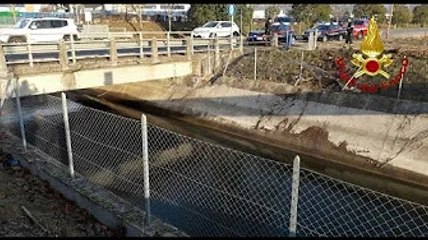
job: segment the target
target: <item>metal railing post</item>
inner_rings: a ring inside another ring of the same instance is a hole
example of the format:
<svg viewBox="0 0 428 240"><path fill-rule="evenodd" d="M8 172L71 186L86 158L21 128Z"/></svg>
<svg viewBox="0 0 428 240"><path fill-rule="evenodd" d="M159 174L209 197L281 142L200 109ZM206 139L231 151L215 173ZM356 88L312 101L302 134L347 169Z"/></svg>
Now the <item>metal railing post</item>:
<svg viewBox="0 0 428 240"><path fill-rule="evenodd" d="M22 112L20 100L20 89L19 80L17 79L15 79L15 94L17 107L19 118L20 131L22 140L22 144L24 149L27 150L27 143L26 139L25 130Z"/></svg>
<svg viewBox="0 0 428 240"><path fill-rule="evenodd" d="M289 230L289 237L296 237L297 221L298 199L299 190L300 176L300 156L296 155L293 161L292 183L291 200L290 209Z"/></svg>
<svg viewBox="0 0 428 240"><path fill-rule="evenodd" d="M71 142L71 135L70 131L69 120L67 104L66 94L63 92L61 93L62 103L63 116L65 133L66 137L66 141L67 151L69 163L69 168L71 177L74 181L75 177L75 173L74 169L73 156Z"/></svg>
<svg viewBox="0 0 428 240"><path fill-rule="evenodd" d="M141 126L142 138L143 170L143 181L144 187L145 209L145 217L144 228L147 233L150 234L150 227L151 223L150 219L151 215L150 204L150 194L149 173L149 168L148 149L147 128L147 119L146 117L143 113L141 116Z"/></svg>

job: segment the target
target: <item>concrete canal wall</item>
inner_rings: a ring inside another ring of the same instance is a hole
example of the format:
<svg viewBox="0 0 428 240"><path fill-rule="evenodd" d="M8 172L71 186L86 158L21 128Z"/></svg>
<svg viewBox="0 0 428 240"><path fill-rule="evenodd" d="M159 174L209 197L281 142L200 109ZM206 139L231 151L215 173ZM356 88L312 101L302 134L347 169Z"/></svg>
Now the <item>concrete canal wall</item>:
<svg viewBox="0 0 428 240"><path fill-rule="evenodd" d="M168 110L226 126L232 126L248 132L263 132L270 138L279 140L289 149L306 153L318 157L326 158L357 166L362 165L385 173L391 176L415 182L419 184L428 185L428 117L428 104L376 96L345 93L307 93L299 95L276 95L241 89L219 84L197 87L191 86L187 87L183 84L171 84L166 81L150 82L103 88L96 90L104 96L110 95L117 99L140 101Z"/></svg>

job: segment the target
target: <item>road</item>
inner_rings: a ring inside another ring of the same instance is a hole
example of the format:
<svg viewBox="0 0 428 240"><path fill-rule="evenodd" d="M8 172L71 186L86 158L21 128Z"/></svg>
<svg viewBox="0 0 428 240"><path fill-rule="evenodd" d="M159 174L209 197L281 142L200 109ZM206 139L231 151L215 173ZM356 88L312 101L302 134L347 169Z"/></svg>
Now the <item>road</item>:
<svg viewBox="0 0 428 240"><path fill-rule="evenodd" d="M76 42L75 47L76 59L103 57L109 57L109 49L108 42L87 43ZM58 61L58 46L55 44L45 45L35 45L32 50L33 54L32 58L34 62L41 62ZM21 46L11 46L5 47L6 60L9 64L16 63L25 63L29 62L29 55L27 51L27 45ZM140 48L137 42L130 42L126 43L122 42L118 42L117 45L119 57L124 56L140 56ZM390 35L393 38L398 38L410 36L428 36L428 28L419 28L417 29L392 29ZM171 42L171 53L176 54L185 54L186 50L186 47L181 40L177 39L172 41ZM195 40L194 45L194 52L206 52L210 48L214 52L214 46L212 45L208 48L207 40ZM165 41L158 41L158 50L159 54L167 54L168 50ZM146 56L150 56L152 50L147 41L143 47L143 54ZM220 49L227 49L231 46L228 43L230 39L222 39L220 45ZM296 45L304 45L306 42L298 40ZM68 53L69 58L73 57L70 50ZM253 47L256 45L249 45L245 44L246 47ZM262 46L265 44L256 44ZM238 43L234 47L238 47Z"/></svg>

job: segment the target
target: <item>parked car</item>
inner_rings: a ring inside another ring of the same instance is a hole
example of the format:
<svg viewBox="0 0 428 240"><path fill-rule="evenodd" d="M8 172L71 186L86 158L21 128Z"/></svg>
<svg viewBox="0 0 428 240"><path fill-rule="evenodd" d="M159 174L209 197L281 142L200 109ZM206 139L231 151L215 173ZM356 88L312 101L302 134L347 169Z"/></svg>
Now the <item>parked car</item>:
<svg viewBox="0 0 428 240"><path fill-rule="evenodd" d="M14 43L27 42L31 43L38 42L54 41L58 41L62 39L69 40L71 34L76 40L78 37L78 28L75 24L73 19L57 18L49 17L51 18L25 18L18 21L16 25L12 28L4 29L0 29L0 42L7 43Z"/></svg>
<svg viewBox="0 0 428 240"><path fill-rule="evenodd" d="M294 40L295 40L294 31L292 27L289 23L284 23L274 22L270 27L271 34L270 39L274 34L278 34L278 40L281 41L285 41L287 34L292 34Z"/></svg>
<svg viewBox="0 0 428 240"><path fill-rule="evenodd" d="M305 31L303 35L303 40L308 40L310 32L311 33L316 31L314 30L318 30L318 35L317 40L325 42L333 39L341 41L345 38L347 33L345 29L339 25L335 24L325 23L326 24L321 24L317 25L312 28Z"/></svg>
<svg viewBox="0 0 428 240"><path fill-rule="evenodd" d="M261 28L260 28L250 32L246 40L249 42L255 43L260 42L265 40L265 28L263 27Z"/></svg>
<svg viewBox="0 0 428 240"><path fill-rule="evenodd" d="M367 35L368 27L368 23L369 21L365 19L361 20L357 20L353 21L353 34L352 34L354 38L358 39L362 39L363 37Z"/></svg>
<svg viewBox="0 0 428 240"><path fill-rule="evenodd" d="M192 36L196 38L210 38L218 36L219 37L223 37L230 36L232 31L233 36L239 36L240 32L240 30L236 23L231 24L231 22L229 21L210 21L205 24L201 27L199 27L195 28L192 32Z"/></svg>
<svg viewBox="0 0 428 240"><path fill-rule="evenodd" d="M291 17L278 17L276 18L275 18L273 22L276 23L288 24L292 24L294 21L295 20Z"/></svg>

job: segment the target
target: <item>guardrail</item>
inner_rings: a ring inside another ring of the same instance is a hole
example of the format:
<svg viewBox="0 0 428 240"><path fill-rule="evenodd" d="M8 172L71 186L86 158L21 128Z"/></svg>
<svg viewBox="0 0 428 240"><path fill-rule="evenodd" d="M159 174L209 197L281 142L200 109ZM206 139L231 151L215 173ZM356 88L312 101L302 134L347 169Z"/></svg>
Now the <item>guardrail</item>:
<svg viewBox="0 0 428 240"><path fill-rule="evenodd" d="M173 54L177 54L186 55L190 57L196 52L203 52L221 50L240 47L242 50L243 40L238 37L220 37L205 39L194 39L189 32L109 32L107 38L103 37L101 33L91 33L91 39L83 39L77 40L75 35L66 36L66 40L31 43L27 42L19 43L7 43L1 45L2 49L0 52L0 65L3 60L5 65L24 64L28 64L33 67L35 63L48 62L58 62L63 66L67 66L70 61L75 63L80 59L109 58L113 65L117 65L118 58L123 57L129 57L133 56L142 59L149 56L156 61L159 55L166 55L169 57ZM25 35L26 39L31 39L31 35Z"/></svg>

